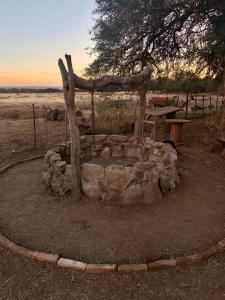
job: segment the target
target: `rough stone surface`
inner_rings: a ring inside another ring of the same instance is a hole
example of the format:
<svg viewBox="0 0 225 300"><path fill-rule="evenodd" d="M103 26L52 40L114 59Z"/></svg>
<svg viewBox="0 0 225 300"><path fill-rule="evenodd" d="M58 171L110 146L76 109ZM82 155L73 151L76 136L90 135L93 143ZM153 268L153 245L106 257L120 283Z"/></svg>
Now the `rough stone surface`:
<svg viewBox="0 0 225 300"><path fill-rule="evenodd" d="M104 147L100 154L100 157L105 158L109 158L111 154L111 151L109 147L105 147L105 149Z"/></svg>
<svg viewBox="0 0 225 300"><path fill-rule="evenodd" d="M94 180L90 181L85 180L87 179L82 179L82 190L85 196L88 198L96 201L101 200L102 196L102 193L98 182Z"/></svg>
<svg viewBox="0 0 225 300"><path fill-rule="evenodd" d="M117 135L90 135L81 137L81 159L83 163L81 166L81 171L82 191L86 198L94 200L106 200L121 205L130 205L141 202L149 205L155 201L159 201L162 197L161 192L166 193L175 189L180 181L176 167L177 155L176 151L171 145L153 141L147 137L140 138ZM71 143L58 146L48 151L45 156L45 160L47 164L47 168L42 174L42 181L46 186L51 188L53 192L59 195L63 195L71 190L71 166L68 162L70 159L70 153ZM124 160L125 163L113 164L113 158L115 162ZM91 160L96 159L100 158L100 164ZM125 161L131 159L128 166L128 162ZM104 162L105 158L106 164Z"/></svg>
<svg viewBox="0 0 225 300"><path fill-rule="evenodd" d="M147 186L144 189L144 194L142 200L142 202L148 205L152 204L154 202L161 201L162 199L162 194L157 184L153 183L154 182L149 182Z"/></svg>
<svg viewBox="0 0 225 300"><path fill-rule="evenodd" d="M116 145L112 147L112 157L118 157L118 158L123 156L123 150L121 145Z"/></svg>
<svg viewBox="0 0 225 300"><path fill-rule="evenodd" d="M125 205L132 205L142 201L143 195L144 194L143 187L139 184L135 184L131 185L126 189L122 192L122 204Z"/></svg>
<svg viewBox="0 0 225 300"><path fill-rule="evenodd" d="M125 142L127 142L129 138L127 136L121 135L111 135L109 138L110 141L122 143Z"/></svg>
<svg viewBox="0 0 225 300"><path fill-rule="evenodd" d="M99 180L104 178L104 168L101 166L96 164L90 163L85 163L81 165L81 170L82 176L84 179L91 180Z"/></svg>
<svg viewBox="0 0 225 300"><path fill-rule="evenodd" d="M127 183L129 179L130 174L130 170L128 167L124 167L119 165L110 165L109 167L105 168L105 176L107 184L109 188L115 191L121 191L123 188Z"/></svg>

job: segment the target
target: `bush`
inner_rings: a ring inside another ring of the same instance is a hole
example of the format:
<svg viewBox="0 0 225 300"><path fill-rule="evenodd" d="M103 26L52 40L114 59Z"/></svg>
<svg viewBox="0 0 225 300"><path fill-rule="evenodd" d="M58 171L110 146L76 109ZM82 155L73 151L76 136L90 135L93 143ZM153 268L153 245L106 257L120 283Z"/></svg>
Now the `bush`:
<svg viewBox="0 0 225 300"><path fill-rule="evenodd" d="M98 116L97 121L99 126L118 132L122 130L125 126L129 126L128 124L132 123L134 120L134 111L128 109L127 102L126 100L117 99L113 100L109 95L106 95L103 100L98 101L96 104L96 109Z"/></svg>

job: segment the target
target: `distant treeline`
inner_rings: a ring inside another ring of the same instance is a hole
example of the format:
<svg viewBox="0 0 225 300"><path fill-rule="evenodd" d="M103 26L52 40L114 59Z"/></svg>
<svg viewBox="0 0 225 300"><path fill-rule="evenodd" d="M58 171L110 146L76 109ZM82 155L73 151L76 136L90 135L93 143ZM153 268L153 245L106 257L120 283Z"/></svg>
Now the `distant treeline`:
<svg viewBox="0 0 225 300"><path fill-rule="evenodd" d="M62 92L62 90L61 89L53 88L0 88L0 93L53 93Z"/></svg>
<svg viewBox="0 0 225 300"><path fill-rule="evenodd" d="M182 92L193 93L216 92L219 90L220 86L218 82L214 79L202 79L195 77L197 78L192 78L188 79L180 78L173 79L167 78L160 78L152 80L149 86L149 90L155 91L159 91L171 93L178 93Z"/></svg>

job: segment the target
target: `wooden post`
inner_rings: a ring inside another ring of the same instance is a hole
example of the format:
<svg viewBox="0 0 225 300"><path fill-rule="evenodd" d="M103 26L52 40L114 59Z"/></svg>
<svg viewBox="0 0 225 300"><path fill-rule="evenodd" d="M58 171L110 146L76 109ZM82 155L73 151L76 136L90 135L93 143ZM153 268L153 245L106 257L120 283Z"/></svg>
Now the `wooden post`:
<svg viewBox="0 0 225 300"><path fill-rule="evenodd" d="M205 96L203 94L202 98L203 110L203 116L205 113Z"/></svg>
<svg viewBox="0 0 225 300"><path fill-rule="evenodd" d="M91 107L92 113L91 111L92 126L92 131L94 146L95 144L95 111L94 96L94 91L92 91L91 94Z"/></svg>
<svg viewBox="0 0 225 300"><path fill-rule="evenodd" d="M185 110L185 117L187 120L188 112L188 106L189 98L189 94L187 94L186 97Z"/></svg>
<svg viewBox="0 0 225 300"><path fill-rule="evenodd" d="M74 75L71 57L70 55L65 55L66 61L67 61L68 73L61 58L58 63L61 73L62 78L64 95L66 111L69 123L71 143L71 168L72 190L72 197L75 202L81 199L81 188L80 165L80 135L79 130L76 124L75 107L74 98L75 100L75 92Z"/></svg>
<svg viewBox="0 0 225 300"><path fill-rule="evenodd" d="M209 100L210 98L210 113L212 110L212 99L210 94L209 98L210 96Z"/></svg>
<svg viewBox="0 0 225 300"><path fill-rule="evenodd" d="M194 98L195 100L195 112L194 110L195 115L195 119L197 119L197 96L196 94Z"/></svg>
<svg viewBox="0 0 225 300"><path fill-rule="evenodd" d="M37 148L37 143L36 128L36 122L35 107L33 103L32 105L32 109L33 123L33 127L34 141L34 150L38 149Z"/></svg>
<svg viewBox="0 0 225 300"><path fill-rule="evenodd" d="M135 127L134 132L134 136L139 137L141 137L143 133L144 119L146 107L146 96L149 82L150 78L148 78L140 87L140 88L139 92L140 96L138 103L138 107L137 110Z"/></svg>

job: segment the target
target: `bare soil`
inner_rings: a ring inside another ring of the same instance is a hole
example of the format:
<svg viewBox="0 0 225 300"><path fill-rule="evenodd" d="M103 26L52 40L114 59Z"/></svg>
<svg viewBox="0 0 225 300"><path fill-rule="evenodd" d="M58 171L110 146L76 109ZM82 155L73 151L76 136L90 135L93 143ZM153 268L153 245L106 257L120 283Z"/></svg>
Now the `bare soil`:
<svg viewBox="0 0 225 300"><path fill-rule="evenodd" d="M0 218L0 229L6 236L20 244L30 248L49 252L58 253L63 256L88 262L123 263L140 263L159 258L188 254L202 251L213 243L224 237L225 229L224 219L225 215L225 196L224 164L213 165L192 157L180 153L180 169L182 176L180 185L175 192L168 193L161 202L155 203L151 206L140 206L120 208L108 205L103 202L96 202L86 201L73 203L69 195L62 198L51 195L41 183L40 174L44 166L42 159L24 164L16 167L7 172L0 180L1 189Z"/></svg>
<svg viewBox="0 0 225 300"><path fill-rule="evenodd" d="M95 261L101 261L102 253L107 253L109 262L114 257L120 257L120 261L141 261L152 258L185 253L189 254L203 249L224 236L225 168L225 161L220 159L220 147L215 143L216 125L214 114L197 120L184 127L184 146L177 148L182 154L182 183L176 192L165 198L163 203L158 203L149 209L145 207L137 207L125 210L94 203L92 210L90 203L72 204L69 198L62 201L46 193L39 183L38 161L34 162L35 169L33 174L30 169L31 164L23 165L22 169L27 170L27 175L20 173L18 167L6 174L0 181L0 231L15 241L31 248L37 245L40 250L56 250L56 240L61 243L58 247L60 254L67 254L64 245L71 245L74 249L66 256L87 259L91 259L90 253L93 242L86 249L81 251L80 245L88 244L86 240L92 238L96 239L94 251ZM109 300L148 300L152 299L157 300L225 300L225 258L224 254L203 264L186 268L180 268L145 274L116 275L93 275L80 273L30 261L0 248L0 300L7 300ZM41 104L62 107L62 95L51 95L37 95L35 99L28 95L16 95L0 95L0 165L42 153L52 144L64 141L65 123L47 122L47 133L49 140L47 142L45 125L42 119L37 121L38 141L38 150L33 152L32 117L31 102L40 107L36 114L41 117ZM121 229L130 231L127 238L122 231L121 240L129 241L127 250L122 243L116 253L114 244L110 252L108 235L112 226L115 226L115 236L112 241L116 240L120 234ZM84 104L89 108L89 98L83 97ZM40 240L40 235L46 232L48 239ZM145 245L140 239L141 233L146 241ZM76 241L73 236L80 236L84 238ZM103 247L98 251L99 240ZM104 222L108 216L111 223ZM26 219L33 224L31 229ZM139 253L140 247L146 251ZM45 220L52 217L52 222ZM162 215L158 220L159 211ZM133 225L128 229L128 223ZM155 230L159 230L158 237ZM119 222L117 216L121 216ZM68 229L63 233L64 228Z"/></svg>

